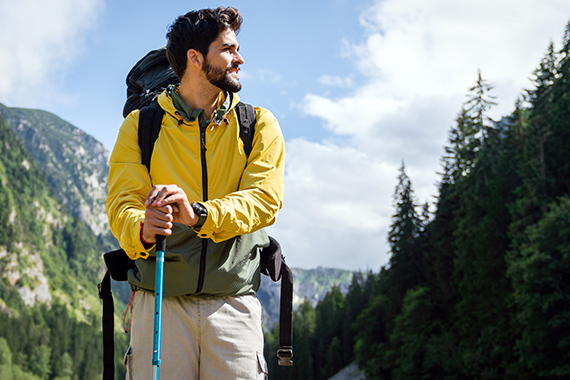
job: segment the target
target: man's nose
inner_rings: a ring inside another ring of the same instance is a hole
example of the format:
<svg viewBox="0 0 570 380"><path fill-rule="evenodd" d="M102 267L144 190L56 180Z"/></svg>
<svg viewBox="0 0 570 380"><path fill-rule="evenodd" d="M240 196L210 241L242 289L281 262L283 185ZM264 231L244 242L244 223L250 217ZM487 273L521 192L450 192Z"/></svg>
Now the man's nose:
<svg viewBox="0 0 570 380"><path fill-rule="evenodd" d="M240 65L244 63L244 59L242 55L237 51L236 50L236 55L234 61L234 63L236 63Z"/></svg>

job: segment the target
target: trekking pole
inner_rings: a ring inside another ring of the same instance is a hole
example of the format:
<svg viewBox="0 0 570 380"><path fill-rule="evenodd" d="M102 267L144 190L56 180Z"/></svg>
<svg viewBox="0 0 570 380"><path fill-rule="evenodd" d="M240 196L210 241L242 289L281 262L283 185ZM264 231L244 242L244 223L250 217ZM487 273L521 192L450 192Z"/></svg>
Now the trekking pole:
<svg viewBox="0 0 570 380"><path fill-rule="evenodd" d="M156 235L156 263L155 286L155 304L154 325L153 348L152 367L153 365L153 380L158 380L159 378L160 365L161 361L160 357L161 347L162 314L163 294L164 264L165 236L161 235Z"/></svg>

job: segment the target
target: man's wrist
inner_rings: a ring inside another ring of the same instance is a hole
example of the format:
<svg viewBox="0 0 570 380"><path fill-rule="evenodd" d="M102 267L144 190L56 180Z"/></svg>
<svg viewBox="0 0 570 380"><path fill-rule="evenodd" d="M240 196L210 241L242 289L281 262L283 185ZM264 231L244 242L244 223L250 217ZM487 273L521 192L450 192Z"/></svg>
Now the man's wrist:
<svg viewBox="0 0 570 380"><path fill-rule="evenodd" d="M197 202L192 202L191 206L197 219L196 223L190 226L190 227L196 231L200 230L204 224L206 220L208 215L207 210L202 204Z"/></svg>
<svg viewBox="0 0 570 380"><path fill-rule="evenodd" d="M153 242L149 242L144 239L144 222L140 222L140 239L145 249L149 249L153 247L156 244Z"/></svg>

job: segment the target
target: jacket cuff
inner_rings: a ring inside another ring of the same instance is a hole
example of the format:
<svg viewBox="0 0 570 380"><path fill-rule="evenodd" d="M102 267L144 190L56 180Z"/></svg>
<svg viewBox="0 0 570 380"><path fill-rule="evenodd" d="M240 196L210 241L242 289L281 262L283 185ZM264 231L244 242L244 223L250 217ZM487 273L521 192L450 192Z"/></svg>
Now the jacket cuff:
<svg viewBox="0 0 570 380"><path fill-rule="evenodd" d="M144 244L142 238L142 227L145 219L141 219L139 222L134 225L134 229L132 233L133 238L132 243L133 243L132 250L125 250L130 258L134 260L140 258L146 259L150 256L150 251L154 248L155 244L152 242L150 246Z"/></svg>

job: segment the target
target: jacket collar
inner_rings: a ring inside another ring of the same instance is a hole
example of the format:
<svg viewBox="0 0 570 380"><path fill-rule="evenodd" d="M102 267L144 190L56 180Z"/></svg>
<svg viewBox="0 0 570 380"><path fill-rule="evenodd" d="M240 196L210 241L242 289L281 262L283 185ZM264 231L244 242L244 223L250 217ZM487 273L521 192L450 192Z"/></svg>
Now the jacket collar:
<svg viewBox="0 0 570 380"><path fill-rule="evenodd" d="M171 97L174 106L182 118L187 122L193 122L198 119L201 124L206 121L204 111L203 109L191 109L181 98L178 93L178 88L174 85L169 85L166 90L167 94ZM232 93L226 92L222 94L218 103L218 108L212 113L211 121L215 122L218 126L223 120L225 115L231 108L233 104L234 94Z"/></svg>

